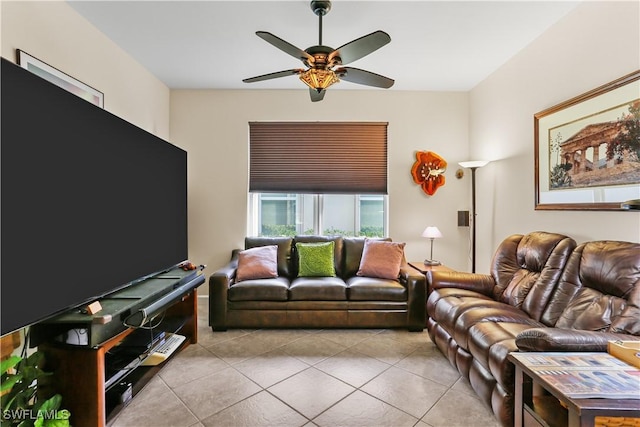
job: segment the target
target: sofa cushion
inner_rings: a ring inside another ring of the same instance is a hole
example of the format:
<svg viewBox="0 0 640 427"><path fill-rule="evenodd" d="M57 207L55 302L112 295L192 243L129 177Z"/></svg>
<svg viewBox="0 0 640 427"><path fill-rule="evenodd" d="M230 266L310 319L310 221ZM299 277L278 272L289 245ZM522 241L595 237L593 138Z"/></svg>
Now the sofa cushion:
<svg viewBox="0 0 640 427"><path fill-rule="evenodd" d="M288 297L289 280L283 277L278 278L249 280L234 283L228 290L228 301L287 301Z"/></svg>
<svg viewBox="0 0 640 427"><path fill-rule="evenodd" d="M247 237L245 240L245 249L262 246L273 245L278 245L278 255L277 259L278 267L278 276L291 277L293 274L292 265L292 255L293 239L289 237Z"/></svg>
<svg viewBox="0 0 640 427"><path fill-rule="evenodd" d="M326 301L347 300L347 285L341 278L335 277L298 277L292 281L289 290L289 299L292 301L309 300Z"/></svg>
<svg viewBox="0 0 640 427"><path fill-rule="evenodd" d="M532 319L525 313L521 310L507 304L501 303L501 305L494 305L483 307L470 307L466 310L460 313L455 322L452 336L460 347L469 350L469 345L468 341L470 338L469 332L472 327L481 322L508 323L525 325L531 328L545 326L540 323Z"/></svg>
<svg viewBox="0 0 640 427"><path fill-rule="evenodd" d="M406 301L408 296L407 288L396 280L383 279L367 277L354 277L347 279L348 295L350 301Z"/></svg>
<svg viewBox="0 0 640 427"><path fill-rule="evenodd" d="M296 243L296 247L298 255L298 277L335 277L334 256L334 241L321 243Z"/></svg>
<svg viewBox="0 0 640 427"><path fill-rule="evenodd" d="M398 243L366 239L359 268L357 272L358 276L376 277L386 279L397 279L399 275L401 265L404 258L404 251L405 243Z"/></svg>
<svg viewBox="0 0 640 427"><path fill-rule="evenodd" d="M239 281L255 279L274 278L278 276L277 261L277 257L278 245L266 245L268 246L255 247L238 252L238 266L236 274L236 281Z"/></svg>
<svg viewBox="0 0 640 427"><path fill-rule="evenodd" d="M582 288L571 301L557 321L555 326L559 328L598 331L607 331L613 319L619 315L625 307L626 301L621 298L615 297L611 295L605 295L598 291L590 288Z"/></svg>
<svg viewBox="0 0 640 427"><path fill-rule="evenodd" d="M589 241L578 246L572 254L563 273L553 299L558 301L556 310L563 309L555 322L555 327L594 331L619 332L640 335L640 267L640 244L636 243L616 241Z"/></svg>
<svg viewBox="0 0 640 427"><path fill-rule="evenodd" d="M491 265L491 274L496 282L493 293L495 299L521 309L535 320L540 320L563 270L565 264L576 244L575 240L560 234L537 231L522 235L513 235L506 238L501 244L494 255Z"/></svg>
<svg viewBox="0 0 640 427"><path fill-rule="evenodd" d="M508 380L503 379L505 366L511 364L506 361L506 355L494 348L499 344L503 344L508 341L508 348L512 351L517 351L515 340L519 333L532 328L532 326L520 323L502 322L483 322L474 324L469 330L469 351L472 355L483 367L492 372L492 374L496 379L504 388L509 389ZM495 356L496 351L505 358L498 357L492 360L492 352ZM509 375L512 381L513 368L511 365L511 372Z"/></svg>

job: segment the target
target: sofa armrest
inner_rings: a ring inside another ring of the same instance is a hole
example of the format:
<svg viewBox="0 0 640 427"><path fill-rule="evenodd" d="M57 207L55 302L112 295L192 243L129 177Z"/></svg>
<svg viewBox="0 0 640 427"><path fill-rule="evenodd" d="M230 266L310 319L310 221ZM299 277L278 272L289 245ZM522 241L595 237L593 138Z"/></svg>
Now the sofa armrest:
<svg viewBox="0 0 640 427"><path fill-rule="evenodd" d="M223 267L214 272L209 279L209 324L213 330L220 330L222 331L227 329L226 324L227 300L228 290L235 280L238 263L237 254L238 250L234 250L230 261Z"/></svg>
<svg viewBox="0 0 640 427"><path fill-rule="evenodd" d="M408 264L401 266L399 280L407 289L408 294L407 301L407 326L409 331L416 332L422 331L426 325L426 280L424 275L408 265Z"/></svg>
<svg viewBox="0 0 640 427"><path fill-rule="evenodd" d="M595 351L607 351L607 345L609 341L613 341L620 340L624 341L635 340L640 340L640 337L626 334L592 331L579 330L556 328L532 328L519 333L516 338L516 344L521 351L580 351L584 352Z"/></svg>
<svg viewBox="0 0 640 427"><path fill-rule="evenodd" d="M474 291L484 295L492 297L492 293L495 283L492 276L484 274L471 273L454 271L442 271L436 270L427 272L427 278L429 293L435 289L446 288L456 288Z"/></svg>

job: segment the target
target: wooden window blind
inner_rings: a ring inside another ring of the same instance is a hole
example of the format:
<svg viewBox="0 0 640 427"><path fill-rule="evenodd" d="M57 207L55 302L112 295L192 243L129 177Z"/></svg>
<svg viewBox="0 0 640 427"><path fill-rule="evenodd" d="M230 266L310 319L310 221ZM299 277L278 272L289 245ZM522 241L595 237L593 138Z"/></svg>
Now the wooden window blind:
<svg viewBox="0 0 640 427"><path fill-rule="evenodd" d="M387 194L387 123L379 122L250 122L250 169L249 192L328 193L355 194Z"/></svg>

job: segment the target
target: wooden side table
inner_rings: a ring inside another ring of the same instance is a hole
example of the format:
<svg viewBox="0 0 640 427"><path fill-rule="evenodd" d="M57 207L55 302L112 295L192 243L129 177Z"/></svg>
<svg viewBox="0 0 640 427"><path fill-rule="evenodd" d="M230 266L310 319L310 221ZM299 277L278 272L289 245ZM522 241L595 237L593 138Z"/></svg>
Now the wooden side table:
<svg viewBox="0 0 640 427"><path fill-rule="evenodd" d="M454 270L442 264L438 265L428 265L421 261L411 261L407 263L410 265L410 266L424 274L430 271L454 271Z"/></svg>
<svg viewBox="0 0 640 427"><path fill-rule="evenodd" d="M508 358L515 366L514 427L560 426L577 427L636 425L640 420L640 385L638 369L619 360L607 353L517 353L510 353ZM602 374L610 379L597 380ZM623 395L636 398L615 398Z"/></svg>

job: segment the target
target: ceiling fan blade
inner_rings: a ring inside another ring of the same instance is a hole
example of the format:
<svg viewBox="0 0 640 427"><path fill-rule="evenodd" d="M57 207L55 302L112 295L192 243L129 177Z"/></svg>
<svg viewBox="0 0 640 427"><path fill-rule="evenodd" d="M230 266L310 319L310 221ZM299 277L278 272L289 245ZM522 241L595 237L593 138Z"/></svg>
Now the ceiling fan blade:
<svg viewBox="0 0 640 427"><path fill-rule="evenodd" d="M322 101L326 92L326 90L322 89L319 93L317 90L309 88L310 98L311 96L311 101L314 102Z"/></svg>
<svg viewBox="0 0 640 427"><path fill-rule="evenodd" d="M355 61L371 53L392 41L390 37L387 33L379 30L354 40L336 49L329 56L329 60L339 56L342 64L347 64Z"/></svg>
<svg viewBox="0 0 640 427"><path fill-rule="evenodd" d="M278 78L287 76L299 74L305 70L299 69L292 69L290 70L285 70L266 74L250 78L243 79L242 81L246 83L250 83Z"/></svg>
<svg viewBox="0 0 640 427"><path fill-rule="evenodd" d="M312 61L313 63L314 58L305 51L300 49L286 41L268 32L262 31L257 31L256 34L261 38L279 49L292 56L303 61Z"/></svg>
<svg viewBox="0 0 640 427"><path fill-rule="evenodd" d="M341 80L364 85L382 88L389 88L394 85L394 80L381 75L357 68L349 67L342 67L335 70Z"/></svg>

